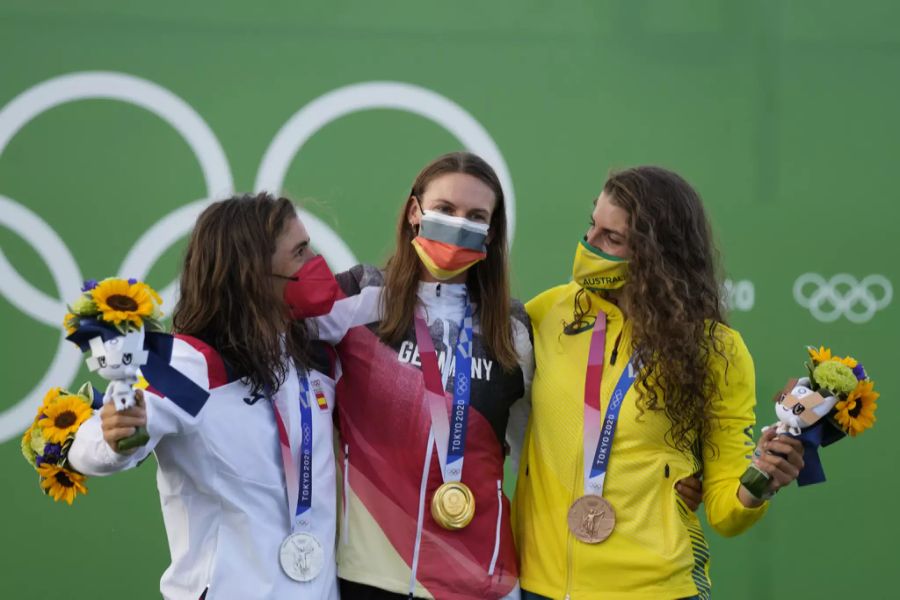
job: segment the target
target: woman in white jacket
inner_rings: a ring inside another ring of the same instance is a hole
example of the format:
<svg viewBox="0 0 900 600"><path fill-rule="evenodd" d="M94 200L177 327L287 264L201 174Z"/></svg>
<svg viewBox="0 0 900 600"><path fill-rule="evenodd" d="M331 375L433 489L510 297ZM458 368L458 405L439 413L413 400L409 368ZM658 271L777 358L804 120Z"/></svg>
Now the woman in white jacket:
<svg viewBox="0 0 900 600"><path fill-rule="evenodd" d="M284 598L337 599L334 551L335 529L335 473L332 440L335 358L329 347L311 343L303 320L294 320L282 298L287 280L316 281L315 273L327 268L321 258L310 256L309 237L289 200L261 194L215 202L200 216L187 249L180 283L182 296L174 312L172 346L161 350L169 356L175 379L157 383L169 393L157 392L152 378L137 407L120 413L108 404L80 428L68 458L82 474L104 475L136 467L152 452L158 462L158 485L172 561L161 580L161 594L169 600ZM114 451L115 443L146 423L151 441L128 455Z"/></svg>

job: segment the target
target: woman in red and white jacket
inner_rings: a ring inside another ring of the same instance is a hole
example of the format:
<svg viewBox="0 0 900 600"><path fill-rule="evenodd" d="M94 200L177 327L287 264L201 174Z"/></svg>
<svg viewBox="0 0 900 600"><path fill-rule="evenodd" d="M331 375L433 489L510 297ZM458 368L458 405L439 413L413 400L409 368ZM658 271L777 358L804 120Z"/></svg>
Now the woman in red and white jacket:
<svg viewBox="0 0 900 600"><path fill-rule="evenodd" d="M104 475L136 467L153 452L158 464L158 485L172 561L159 584L164 598L182 600L309 598L337 600L335 549L336 484L332 434L335 359L331 347L310 342L305 322L292 320L283 301L284 285L295 278L309 285L318 269L327 268L321 258L310 256L309 237L291 201L262 194L213 203L200 217L189 242L180 283L181 298L174 312L174 335L162 350L175 376L166 382L146 372L150 384L139 407L118 413L108 404L81 427L69 454L70 463L83 474ZM114 451L115 443L146 423L150 442L129 455Z"/></svg>

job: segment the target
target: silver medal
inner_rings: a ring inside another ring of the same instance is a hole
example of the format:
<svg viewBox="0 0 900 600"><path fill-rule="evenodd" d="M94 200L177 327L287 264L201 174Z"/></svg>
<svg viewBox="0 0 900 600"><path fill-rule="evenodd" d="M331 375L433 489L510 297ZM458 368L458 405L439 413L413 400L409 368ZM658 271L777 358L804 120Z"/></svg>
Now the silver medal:
<svg viewBox="0 0 900 600"><path fill-rule="evenodd" d="M323 548L317 539L310 533L298 532L290 535L281 544L279 556L281 566L287 576L296 581L303 582L311 581L322 571L325 559Z"/></svg>

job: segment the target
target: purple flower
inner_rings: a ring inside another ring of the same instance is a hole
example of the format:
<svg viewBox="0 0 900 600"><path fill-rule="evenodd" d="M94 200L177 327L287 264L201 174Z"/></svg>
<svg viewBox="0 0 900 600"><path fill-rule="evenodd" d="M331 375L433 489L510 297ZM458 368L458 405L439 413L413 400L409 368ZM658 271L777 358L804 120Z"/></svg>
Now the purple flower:
<svg viewBox="0 0 900 600"><path fill-rule="evenodd" d="M55 462L59 460L61 453L62 449L60 444L46 444L44 450L44 461L51 461Z"/></svg>
<svg viewBox="0 0 900 600"><path fill-rule="evenodd" d="M90 279L85 281L81 289L82 292L87 292L97 287L98 281L94 279Z"/></svg>
<svg viewBox="0 0 900 600"><path fill-rule="evenodd" d="M857 366L853 368L853 372L859 382L867 379L867 375L862 363L857 363Z"/></svg>
<svg viewBox="0 0 900 600"><path fill-rule="evenodd" d="M127 280L130 286L136 284L138 280L134 278L130 278Z"/></svg>
<svg viewBox="0 0 900 600"><path fill-rule="evenodd" d="M45 461L42 456L36 454L35 459L35 465L38 467L42 465Z"/></svg>

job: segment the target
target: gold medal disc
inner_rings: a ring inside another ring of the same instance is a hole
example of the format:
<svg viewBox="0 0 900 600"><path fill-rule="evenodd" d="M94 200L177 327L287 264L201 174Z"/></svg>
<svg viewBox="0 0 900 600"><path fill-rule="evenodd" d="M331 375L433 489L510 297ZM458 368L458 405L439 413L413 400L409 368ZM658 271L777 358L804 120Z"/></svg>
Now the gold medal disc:
<svg viewBox="0 0 900 600"><path fill-rule="evenodd" d="M598 495L588 494L575 501L568 512L568 526L573 535L579 540L588 544L594 544L602 542L608 538L614 529L616 520L615 510L606 499Z"/></svg>
<svg viewBox="0 0 900 600"><path fill-rule="evenodd" d="M448 482L441 485L434 493L431 505L431 512L434 519L441 527L450 530L464 529L472 520L475 512L475 500L470 488L461 482Z"/></svg>

